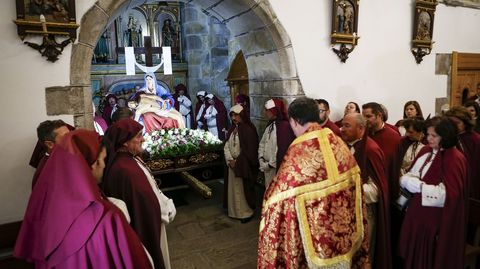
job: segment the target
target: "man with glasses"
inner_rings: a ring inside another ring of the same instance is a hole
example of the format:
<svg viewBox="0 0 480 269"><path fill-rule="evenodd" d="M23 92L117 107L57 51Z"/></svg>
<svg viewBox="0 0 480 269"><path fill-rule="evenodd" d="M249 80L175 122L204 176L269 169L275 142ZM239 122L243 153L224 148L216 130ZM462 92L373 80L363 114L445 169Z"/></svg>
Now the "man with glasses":
<svg viewBox="0 0 480 269"><path fill-rule="evenodd" d="M324 128L328 128L335 134L340 137L341 137L341 133L339 127L333 122L329 119L330 110L329 107L329 102L324 99L316 99L315 101L317 102L319 110L320 121L320 125Z"/></svg>

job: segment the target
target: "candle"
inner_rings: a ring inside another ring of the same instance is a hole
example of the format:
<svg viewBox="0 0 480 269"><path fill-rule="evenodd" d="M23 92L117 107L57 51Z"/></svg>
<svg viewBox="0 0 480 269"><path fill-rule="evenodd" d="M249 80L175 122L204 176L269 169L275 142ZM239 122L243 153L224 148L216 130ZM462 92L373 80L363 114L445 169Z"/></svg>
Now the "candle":
<svg viewBox="0 0 480 269"><path fill-rule="evenodd" d="M47 29L45 16L42 13L40 16L40 21L42 25L42 31L45 33L47 33Z"/></svg>

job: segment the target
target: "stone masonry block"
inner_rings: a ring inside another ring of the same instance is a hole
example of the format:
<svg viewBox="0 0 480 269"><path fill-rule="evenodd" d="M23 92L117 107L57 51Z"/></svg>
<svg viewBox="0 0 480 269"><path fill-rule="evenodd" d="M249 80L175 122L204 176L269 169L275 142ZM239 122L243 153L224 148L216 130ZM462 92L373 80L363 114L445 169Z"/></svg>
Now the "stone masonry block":
<svg viewBox="0 0 480 269"><path fill-rule="evenodd" d="M217 5L218 6L213 7L213 10L220 14L225 18L227 19L237 15L248 10L253 6L255 2L251 0L225 0L221 2Z"/></svg>
<svg viewBox="0 0 480 269"><path fill-rule="evenodd" d="M189 35L196 34L196 35L207 34L208 33L208 29L205 27L206 25L202 23L196 22L188 22L190 23L185 23L184 27L185 33L187 36Z"/></svg>
<svg viewBox="0 0 480 269"><path fill-rule="evenodd" d="M446 75L450 74L451 70L451 66L452 54L448 53L449 54L441 53L437 53L436 55L435 68L435 74L440 75Z"/></svg>
<svg viewBox="0 0 480 269"><path fill-rule="evenodd" d="M90 8L82 18L79 39L77 40L81 43L84 43L89 45L95 47L99 37L103 32L108 20L108 16L95 4L92 8Z"/></svg>
<svg viewBox="0 0 480 269"><path fill-rule="evenodd" d="M198 18L198 12L196 8L192 6L187 6L189 7L186 7L184 11L185 11L185 20L186 22L191 21L196 21Z"/></svg>
<svg viewBox="0 0 480 269"><path fill-rule="evenodd" d="M264 28L260 30L256 31L252 31L247 34L237 37L238 41L242 44L242 50L248 54L257 53L261 52L274 50L276 47L271 35L269 31Z"/></svg>
<svg viewBox="0 0 480 269"><path fill-rule="evenodd" d="M47 87L46 90L46 99L47 115L53 116L56 115L68 114L68 115L84 113L85 108L84 105L84 98L83 87Z"/></svg>
<svg viewBox="0 0 480 269"><path fill-rule="evenodd" d="M211 53L212 57L224 56L228 56L228 48L223 48L219 47L221 48L216 47L211 49Z"/></svg>
<svg viewBox="0 0 480 269"><path fill-rule="evenodd" d="M91 83L90 70L91 72L91 61L93 53L93 48L81 43L73 44L72 51L70 73L70 85L90 85Z"/></svg>
<svg viewBox="0 0 480 269"><path fill-rule="evenodd" d="M111 17L113 17L114 13L114 12L118 12L118 9L124 10L124 9L120 7L125 6L126 8L126 2L127 4L128 0L99 0L97 3L98 6L102 9Z"/></svg>
<svg viewBox="0 0 480 269"><path fill-rule="evenodd" d="M194 36L187 36L186 39L186 48L189 50L199 50L203 49L203 41L201 37L196 35L192 35Z"/></svg>
<svg viewBox="0 0 480 269"><path fill-rule="evenodd" d="M246 33L252 30L253 29L258 29L264 27L265 27L265 23L251 10L250 11L243 14L228 21L227 25L231 32L233 36L235 36Z"/></svg>
<svg viewBox="0 0 480 269"><path fill-rule="evenodd" d="M304 95L303 89L299 79L295 78L291 78L293 79L289 79L266 81L250 81L249 85L250 95L262 95L270 97L277 97L296 96L300 96Z"/></svg>

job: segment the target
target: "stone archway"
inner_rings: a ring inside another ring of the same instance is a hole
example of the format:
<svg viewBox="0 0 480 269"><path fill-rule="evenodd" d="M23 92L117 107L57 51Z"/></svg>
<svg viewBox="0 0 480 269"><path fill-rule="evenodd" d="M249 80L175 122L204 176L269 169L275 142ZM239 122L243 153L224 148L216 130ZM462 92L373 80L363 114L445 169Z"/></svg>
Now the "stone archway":
<svg viewBox="0 0 480 269"><path fill-rule="evenodd" d="M248 69L250 95L252 100L251 113L253 121L257 123L261 120L264 102L272 96L281 97L290 102L297 97L304 95L297 71L291 41L267 0L256 2L252 0L190 0L187 4L200 6L205 14L214 15L223 23L225 23L231 32L233 40L236 44L237 50L230 52L236 55L239 50L243 50ZM81 20L78 41L72 49L69 87L54 87L47 89L47 114L51 115L60 114L73 114L76 126L89 128L93 126L90 70L93 51L99 37L109 22L125 10L152 1L126 0L99 0L85 13ZM65 103L62 107L57 106L59 99Z"/></svg>

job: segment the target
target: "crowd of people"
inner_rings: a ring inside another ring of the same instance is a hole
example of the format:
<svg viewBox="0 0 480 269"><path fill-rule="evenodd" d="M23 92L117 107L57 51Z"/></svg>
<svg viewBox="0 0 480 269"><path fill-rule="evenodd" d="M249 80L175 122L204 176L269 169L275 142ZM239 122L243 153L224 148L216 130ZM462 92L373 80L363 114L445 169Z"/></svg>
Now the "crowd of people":
<svg viewBox="0 0 480 269"><path fill-rule="evenodd" d="M326 99L297 98L287 107L281 98L269 98L264 104L264 113L268 124L260 136L250 118L250 101L247 95L237 95L236 102L228 111L214 94L203 91L196 92L197 102L194 110L185 84L177 85L173 96L155 90L156 80L146 77L145 93L159 96L178 112L186 128L196 128L211 132L224 142L226 176L224 182L224 204L228 216L244 223L253 218L256 210L255 187L259 174L264 174L264 191L259 232L257 268L463 268L464 248L468 233L468 198L480 199L480 135L478 131L479 106L476 101L453 107L441 115L424 118L418 101L410 101L405 104L403 118L393 125L387 123L388 113L384 105L371 101L360 106L354 102L347 103L342 120L330 121L330 104ZM76 130L61 121L47 121L40 124L37 130L41 158L32 158L31 164L37 168L32 185L33 190L14 252L16 256L34 263L40 268L72 268L79 267L108 268L171 268L165 226L174 220L176 213L175 204L159 188L152 173L142 159L143 132L158 120L153 111L146 111L139 120L132 111L110 121L102 137L93 131ZM108 101L111 105L110 115L117 101L109 97Z"/></svg>

